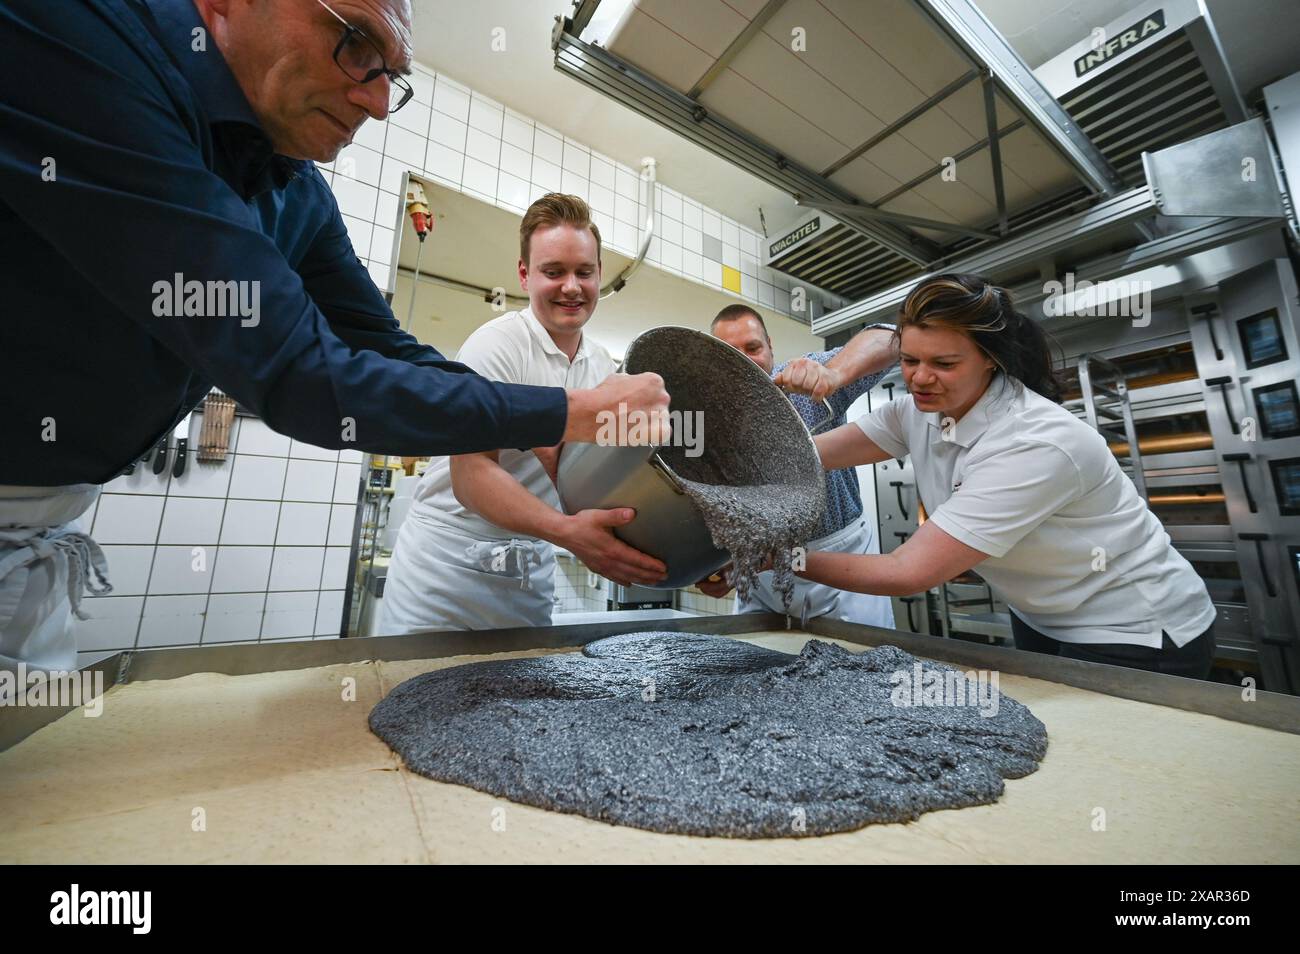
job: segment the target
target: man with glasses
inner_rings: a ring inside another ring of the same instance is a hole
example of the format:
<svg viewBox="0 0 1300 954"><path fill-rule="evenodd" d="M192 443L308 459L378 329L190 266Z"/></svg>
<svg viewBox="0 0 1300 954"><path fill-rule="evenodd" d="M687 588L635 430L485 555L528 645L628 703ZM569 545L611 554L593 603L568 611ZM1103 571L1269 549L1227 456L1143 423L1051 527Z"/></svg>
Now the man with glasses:
<svg viewBox="0 0 1300 954"><path fill-rule="evenodd" d="M367 119L383 120L410 98L410 13L408 0L37 0L0 0L0 89L0 261L6 308L0 338L0 667L74 668L76 659L70 620L86 585L106 591L104 554L75 524L105 484L159 442L215 384L280 432L312 445L415 456L456 454L594 440L603 412L639 411L665 422L668 399L658 375L614 376L585 391L490 382L403 333L352 247L331 191L312 162L332 160Z"/></svg>

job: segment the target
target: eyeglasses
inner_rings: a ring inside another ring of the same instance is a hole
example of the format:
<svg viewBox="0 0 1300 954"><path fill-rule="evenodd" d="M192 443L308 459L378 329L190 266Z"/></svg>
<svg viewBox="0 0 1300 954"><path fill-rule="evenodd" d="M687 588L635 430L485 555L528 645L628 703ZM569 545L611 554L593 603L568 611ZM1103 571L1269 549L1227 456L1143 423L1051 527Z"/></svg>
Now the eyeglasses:
<svg viewBox="0 0 1300 954"><path fill-rule="evenodd" d="M368 83L383 75L388 77L390 82L390 100L388 110L390 114L402 108L413 97L413 90L409 83L398 73L388 68L382 52L377 44L360 29L350 24L322 0L316 1L343 25L344 32L333 52L333 60L348 77L359 83Z"/></svg>

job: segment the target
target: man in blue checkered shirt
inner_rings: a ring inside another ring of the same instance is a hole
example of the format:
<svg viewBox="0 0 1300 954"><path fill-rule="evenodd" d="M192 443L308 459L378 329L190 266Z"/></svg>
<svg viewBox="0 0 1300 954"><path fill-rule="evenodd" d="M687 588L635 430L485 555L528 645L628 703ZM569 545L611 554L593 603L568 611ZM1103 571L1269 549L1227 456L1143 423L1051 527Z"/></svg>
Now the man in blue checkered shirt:
<svg viewBox="0 0 1300 954"><path fill-rule="evenodd" d="M776 366L771 341L762 317L747 305L735 304L721 310L710 325L713 335L743 352L785 389L812 393L791 393L789 397L807 426L826 429L844 425L848 408L899 362L892 324L870 325L840 348L811 353ZM827 507L817 539L806 544L808 550L862 554L879 552L874 516L863 513L857 474L853 467L826 472ZM894 629L891 601L886 597L844 591L797 578L789 613L808 618L820 616ZM773 588L772 571L761 573L747 600L737 597L736 612L785 612L781 597ZM698 584L707 595L722 597L732 588L724 573ZM833 407L833 421L827 423L828 413L824 399Z"/></svg>

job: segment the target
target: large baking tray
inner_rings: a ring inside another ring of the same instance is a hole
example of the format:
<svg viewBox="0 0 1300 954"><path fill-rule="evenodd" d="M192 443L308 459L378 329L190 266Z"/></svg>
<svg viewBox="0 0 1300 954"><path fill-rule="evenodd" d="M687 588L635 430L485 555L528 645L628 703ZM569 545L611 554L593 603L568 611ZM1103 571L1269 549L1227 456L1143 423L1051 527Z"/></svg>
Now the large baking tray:
<svg viewBox="0 0 1300 954"><path fill-rule="evenodd" d="M1252 701L1245 701L1243 688L927 635L922 635L834 620L812 620L801 626L781 614L767 613L655 620L474 631L431 632L412 635L122 651L81 671L102 674L104 689L126 682L172 679L202 671L232 675L303 669L362 661L424 659L579 646L598 638L629 632L652 630L739 636L766 631L790 629L868 647L892 644L914 655L946 663L962 669L982 669L1037 678L1103 694L1182 709L1300 735L1300 697L1257 690ZM12 707L0 708L0 752L72 710L72 706Z"/></svg>

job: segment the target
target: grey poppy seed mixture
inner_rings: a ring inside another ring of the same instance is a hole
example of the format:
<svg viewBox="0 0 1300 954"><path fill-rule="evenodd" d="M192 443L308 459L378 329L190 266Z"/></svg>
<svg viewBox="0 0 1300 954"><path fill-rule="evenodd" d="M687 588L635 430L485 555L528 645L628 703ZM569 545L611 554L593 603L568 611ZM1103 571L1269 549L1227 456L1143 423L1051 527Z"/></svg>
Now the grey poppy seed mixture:
<svg viewBox="0 0 1300 954"><path fill-rule="evenodd" d="M850 830L872 823L910 821L929 811L991 803L1003 793L1005 779L1032 774L1047 749L1046 728L1023 705L999 694L993 716L971 705L897 706L898 674L912 672L915 657L889 645L858 654L812 639L797 656L722 637L687 633L645 632L590 642L581 653L470 664L419 675L398 686L370 712L370 728L399 754L409 769L432 779L461 784L524 804L660 832L747 838L812 836Z"/></svg>
<svg viewBox="0 0 1300 954"><path fill-rule="evenodd" d="M683 480L682 484L700 510L715 545L729 553L733 561L732 580L741 598L746 599L768 556L772 557L773 583L788 613L794 590L793 547L805 545L819 524L822 508L810 506L806 487L788 484L735 486Z"/></svg>
<svg viewBox="0 0 1300 954"><path fill-rule="evenodd" d="M666 327L647 332L636 339L627 353L626 370L632 374L650 370L663 376L673 411L702 414L702 454L692 457L681 447L663 447L658 453L700 511L715 546L730 553L734 566L732 578L741 596L746 598L762 565L772 557L775 584L788 610L793 592L792 550L815 538L825 504L825 474L802 421L788 399L758 366L728 345L696 330Z"/></svg>

